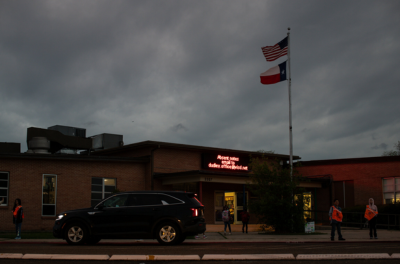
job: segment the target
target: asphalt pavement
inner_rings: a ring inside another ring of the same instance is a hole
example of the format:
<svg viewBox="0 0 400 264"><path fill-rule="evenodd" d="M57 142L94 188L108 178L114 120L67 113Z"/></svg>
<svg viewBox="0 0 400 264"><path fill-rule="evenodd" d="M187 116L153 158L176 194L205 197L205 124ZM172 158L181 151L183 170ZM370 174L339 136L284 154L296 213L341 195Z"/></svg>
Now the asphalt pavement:
<svg viewBox="0 0 400 264"><path fill-rule="evenodd" d="M164 261L174 261L178 260L182 263L189 263L201 261L213 262L218 261L230 262L239 260L251 263L258 263L265 260L286 262L294 260L298 263L305 263L310 260L328 262L333 259L346 263L346 259L356 261L367 260L372 263L400 262L400 231L378 230L378 239L369 239L369 230L342 230L345 241L330 241L330 230L317 230L316 234L288 235L267 235L256 232L224 234L223 232L206 232L207 238L188 239L180 245L174 246L162 246L155 240L121 239L112 240L108 239L101 240L97 245L69 246L63 239L23 239L23 233L20 240L0 238L0 260L6 260L12 263L28 263L32 261L59 261L71 260L78 261L82 260L89 261L130 261L130 263L145 263L145 261L156 261L160 264Z"/></svg>
<svg viewBox="0 0 400 264"><path fill-rule="evenodd" d="M369 234L369 230L342 230L342 234L346 241L338 241L337 235L334 242L330 241L330 230L318 230L314 233L297 235L285 235L263 234L256 232L243 233L241 232L224 233L223 231L217 232L206 232L207 239L203 239L200 234L200 239L186 239L184 243L253 243L347 243L351 242L364 243L395 242L400 242L400 231L394 230L378 230L378 239L370 239ZM22 234L22 239L18 240L0 237L0 244L3 243L67 243L61 239L24 239ZM117 244L144 243L157 243L156 240L147 239L143 240L135 239L103 239L98 243Z"/></svg>

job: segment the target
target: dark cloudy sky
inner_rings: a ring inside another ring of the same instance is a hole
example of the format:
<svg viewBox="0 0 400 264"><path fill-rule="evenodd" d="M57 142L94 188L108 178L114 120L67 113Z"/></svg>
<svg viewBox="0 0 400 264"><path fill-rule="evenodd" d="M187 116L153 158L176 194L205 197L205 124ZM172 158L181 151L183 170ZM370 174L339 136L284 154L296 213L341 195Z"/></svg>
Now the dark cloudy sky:
<svg viewBox="0 0 400 264"><path fill-rule="evenodd" d="M400 1L235 1L231 0L207 1L190 0L172 1L120 1L53 1L6 1L0 0L0 142L20 142L22 151L26 150L26 129L33 126L43 128L58 124L86 128L87 136L103 133L123 134L125 144L149 140L245 150L272 150L280 154L289 154L288 86L286 81L272 85L261 85L259 74L286 60L287 56L267 63L261 52L261 46L274 45L287 35L287 27L291 27L292 96L293 138L294 154L306 160L379 156L400 140Z"/></svg>

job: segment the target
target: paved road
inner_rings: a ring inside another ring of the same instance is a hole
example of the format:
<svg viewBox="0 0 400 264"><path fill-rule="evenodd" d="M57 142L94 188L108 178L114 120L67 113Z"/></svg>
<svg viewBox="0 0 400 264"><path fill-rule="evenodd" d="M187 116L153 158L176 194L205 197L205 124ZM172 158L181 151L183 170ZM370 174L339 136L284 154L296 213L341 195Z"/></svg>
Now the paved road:
<svg viewBox="0 0 400 264"><path fill-rule="evenodd" d="M156 243L152 244L100 244L93 246L84 245L82 246L70 246L66 244L0 244L0 253L19 253L26 254L30 253L37 254L96 254L119 255L200 255L201 257L205 254L293 254L296 256L298 254L340 254L363 253L389 253L390 255L394 253L400 253L400 242L394 242L392 243L328 243L324 244L314 243L289 243L285 244L259 243L186 243L176 246L162 246Z"/></svg>

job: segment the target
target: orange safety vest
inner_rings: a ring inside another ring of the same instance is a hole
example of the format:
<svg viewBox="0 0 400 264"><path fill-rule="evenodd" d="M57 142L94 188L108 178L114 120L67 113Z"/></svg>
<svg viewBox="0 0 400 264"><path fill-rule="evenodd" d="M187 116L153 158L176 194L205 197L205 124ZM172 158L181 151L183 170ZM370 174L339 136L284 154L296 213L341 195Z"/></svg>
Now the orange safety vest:
<svg viewBox="0 0 400 264"><path fill-rule="evenodd" d="M14 211L13 214L14 218L17 218L18 212L21 207L22 209L22 206L18 206ZM23 212L21 217L22 217L23 220L24 218L24 214Z"/></svg>
<svg viewBox="0 0 400 264"><path fill-rule="evenodd" d="M369 207L369 204L368 206L367 204L365 213L364 217L369 221L379 213L377 212L376 212Z"/></svg>
<svg viewBox="0 0 400 264"><path fill-rule="evenodd" d="M342 222L343 216L342 212L338 210L335 206L332 206L333 210L332 215L332 219L338 222Z"/></svg>

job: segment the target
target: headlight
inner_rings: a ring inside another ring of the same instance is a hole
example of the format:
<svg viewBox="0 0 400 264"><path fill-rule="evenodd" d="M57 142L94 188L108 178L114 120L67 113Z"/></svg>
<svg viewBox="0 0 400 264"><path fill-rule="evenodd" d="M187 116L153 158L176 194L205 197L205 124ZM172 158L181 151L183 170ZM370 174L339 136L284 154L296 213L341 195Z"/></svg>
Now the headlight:
<svg viewBox="0 0 400 264"><path fill-rule="evenodd" d="M56 219L56 221L59 220L61 220L66 214L65 215L63 214L59 215L58 215Z"/></svg>

